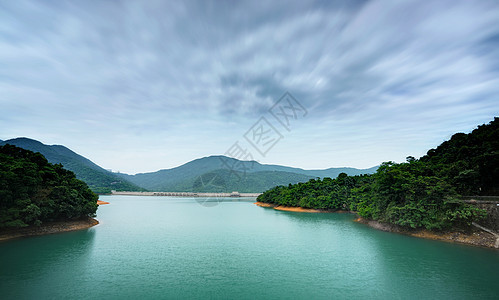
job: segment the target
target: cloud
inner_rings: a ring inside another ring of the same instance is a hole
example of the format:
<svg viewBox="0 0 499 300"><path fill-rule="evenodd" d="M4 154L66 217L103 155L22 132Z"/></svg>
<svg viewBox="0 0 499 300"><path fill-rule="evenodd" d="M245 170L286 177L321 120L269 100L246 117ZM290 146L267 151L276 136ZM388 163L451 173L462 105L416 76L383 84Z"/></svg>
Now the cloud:
<svg viewBox="0 0 499 300"><path fill-rule="evenodd" d="M252 1L148 1L143 3L134 1L0 1L0 138L5 139L20 135L73 146L105 166L132 172L152 170L178 164L198 156L222 153L236 140L288 90L311 112L300 129L288 134L274 153L261 160L305 167L329 167L333 165L349 165L367 167L389 159L398 159L425 149L456 130L467 130L498 115L499 25L499 6L496 1L373 1L275 1L264 3ZM190 140L193 147L179 151L168 149L169 157L158 157L160 150ZM111 155L95 149L100 142L120 153ZM366 148L355 153L338 149L342 142L347 147ZM202 145L198 140L211 141Z"/></svg>

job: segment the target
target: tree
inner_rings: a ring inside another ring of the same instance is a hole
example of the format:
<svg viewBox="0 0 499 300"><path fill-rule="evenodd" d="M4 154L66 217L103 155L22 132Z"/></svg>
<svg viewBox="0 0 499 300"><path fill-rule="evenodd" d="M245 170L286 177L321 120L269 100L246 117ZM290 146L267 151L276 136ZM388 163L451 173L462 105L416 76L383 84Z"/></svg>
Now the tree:
<svg viewBox="0 0 499 300"><path fill-rule="evenodd" d="M61 165L50 164L42 155L7 144L0 147L0 227L23 227L31 225L39 225L47 221L65 220L91 216L94 216L97 209L97 203L98 196L93 193L83 181L77 180L73 172L63 169Z"/></svg>
<svg viewBox="0 0 499 300"><path fill-rule="evenodd" d="M499 195L499 118L495 118L491 123L479 126L469 134L459 133L453 135L450 140L444 142L436 148L428 151L426 155L418 159L408 155L405 163L383 162L374 175L349 176L342 172L336 179L312 179L307 182L271 189L258 197L258 201L293 206L357 211L360 216L412 228L442 229L454 226L469 226L472 221L482 219L485 215L484 211L463 203L458 200L462 195L474 195L478 194Z"/></svg>

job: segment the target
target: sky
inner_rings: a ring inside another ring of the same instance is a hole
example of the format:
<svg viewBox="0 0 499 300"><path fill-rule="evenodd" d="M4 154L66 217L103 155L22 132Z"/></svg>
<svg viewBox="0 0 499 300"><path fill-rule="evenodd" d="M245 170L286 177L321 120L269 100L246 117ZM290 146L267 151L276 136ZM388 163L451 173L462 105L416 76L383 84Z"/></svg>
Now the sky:
<svg viewBox="0 0 499 300"><path fill-rule="evenodd" d="M499 1L226 1L48 1L0 0L0 140L26 136L48 144L64 145L105 168L132 174L174 167L196 158L223 154L237 158L309 169L349 166L364 169L388 161L403 162L408 155L419 157L457 132L468 132L499 115Z"/></svg>

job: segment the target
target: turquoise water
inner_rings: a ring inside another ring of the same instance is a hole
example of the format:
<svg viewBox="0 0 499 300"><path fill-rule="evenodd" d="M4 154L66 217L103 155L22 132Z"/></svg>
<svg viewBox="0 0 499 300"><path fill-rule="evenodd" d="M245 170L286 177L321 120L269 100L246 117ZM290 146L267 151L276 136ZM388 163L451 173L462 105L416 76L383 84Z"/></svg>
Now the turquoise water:
<svg viewBox="0 0 499 300"><path fill-rule="evenodd" d="M197 299L215 298L250 299L260 298L329 299L499 299L499 251L426 240L378 231L352 221L353 214L311 214L278 211L255 206L250 199L237 201L227 198L215 206L207 207L190 198L115 196L101 196L101 200L112 202L99 208L97 217L102 224L87 230L21 239L0 243L0 299L137 299L165 299L174 298Z"/></svg>

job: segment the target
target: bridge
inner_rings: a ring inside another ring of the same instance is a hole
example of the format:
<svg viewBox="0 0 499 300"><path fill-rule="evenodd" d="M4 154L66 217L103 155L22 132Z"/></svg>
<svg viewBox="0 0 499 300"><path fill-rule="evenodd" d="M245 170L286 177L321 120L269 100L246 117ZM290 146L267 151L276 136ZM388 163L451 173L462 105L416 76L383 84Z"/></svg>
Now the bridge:
<svg viewBox="0 0 499 300"><path fill-rule="evenodd" d="M229 193L206 193L184 192L140 192L118 191L112 190L111 193L113 195L121 195L144 196L162 196L185 197L258 197L262 193L240 193L236 191Z"/></svg>

